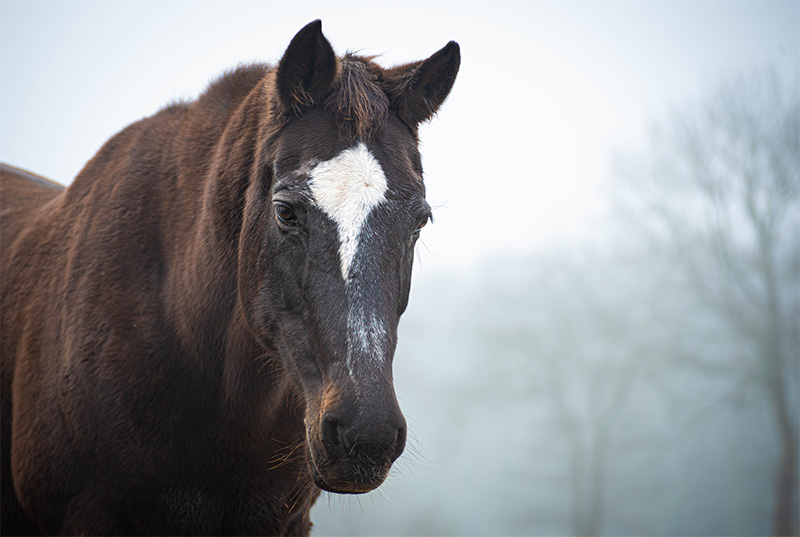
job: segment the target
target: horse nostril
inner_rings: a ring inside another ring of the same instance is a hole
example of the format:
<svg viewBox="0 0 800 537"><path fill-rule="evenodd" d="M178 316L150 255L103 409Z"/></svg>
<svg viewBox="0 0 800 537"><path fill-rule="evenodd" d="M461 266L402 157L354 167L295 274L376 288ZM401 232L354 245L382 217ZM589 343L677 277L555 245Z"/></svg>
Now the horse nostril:
<svg viewBox="0 0 800 537"><path fill-rule="evenodd" d="M341 442L345 453L349 457L353 457L354 448L357 437L353 438L349 434L345 433L340 435Z"/></svg>
<svg viewBox="0 0 800 537"><path fill-rule="evenodd" d="M368 429L344 427L338 422L338 439L344 455L352 459L366 459L375 462L387 459L392 462L402 454L406 441L406 429L405 425L398 428L390 428Z"/></svg>
<svg viewBox="0 0 800 537"><path fill-rule="evenodd" d="M407 429L405 425L402 425L397 431L391 457L392 463L403 453L406 442Z"/></svg>
<svg viewBox="0 0 800 537"><path fill-rule="evenodd" d="M339 420L331 416L327 416L323 418L321 429L323 443L329 455L333 456L341 451L341 447L343 443L340 424Z"/></svg>

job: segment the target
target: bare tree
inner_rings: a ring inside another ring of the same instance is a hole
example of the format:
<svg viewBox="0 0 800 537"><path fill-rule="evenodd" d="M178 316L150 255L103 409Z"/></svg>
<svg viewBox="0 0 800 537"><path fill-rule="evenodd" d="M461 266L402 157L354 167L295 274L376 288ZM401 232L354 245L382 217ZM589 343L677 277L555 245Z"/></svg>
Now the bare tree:
<svg viewBox="0 0 800 537"><path fill-rule="evenodd" d="M561 258L554 266L544 267L550 278L542 278L534 288L539 299L531 304L546 314L546 321L537 324L540 331L528 330L525 348L531 355L531 365L535 372L529 376L530 390L549 401L556 430L563 439L567 454L572 524L575 535L594 536L601 534L609 516L618 516L619 507L634 501L630 494L619 494L619 484L636 482L642 473L641 456L644 452L655 453L656 429L631 431L620 427L620 417L634 396L635 389L653 379L660 362L643 359L657 344L658 330L652 321L653 310L644 298L648 293L643 288L651 282L633 277L618 261L592 255L592 259L580 263ZM619 453L636 443L639 457L620 457Z"/></svg>
<svg viewBox="0 0 800 537"><path fill-rule="evenodd" d="M642 487L648 486L665 431L661 423L648 418L634 428L621 420L630 407L642 404L636 389L652 392L668 359L671 330L657 319L665 303L657 288L658 277L651 272L643 279L638 272L644 267L638 259L632 264L606 249L595 251L587 244L568 251L561 249L539 254L531 259L506 259L491 268L494 284L487 287L482 305L472 309L482 312L473 332L479 335L472 344L480 356L492 356L497 369L483 374L469 390L471 397L479 396L482 387L490 392L484 397L506 405L504 398L525 401L541 410L531 437L532 457L550 462L563 460L563 470L550 471L543 477L557 484L553 489L566 491L568 522L576 536L600 536L610 521L618 525L627 517L635 527L642 513L635 509ZM502 395L497 395L497 386L502 386Z"/></svg>
<svg viewBox="0 0 800 537"><path fill-rule="evenodd" d="M693 355L681 356L685 365L711 373L734 374L761 387L769 403L779 441L780 451L774 478L775 501L773 524L774 535L796 535L798 463L797 401L800 370L800 290L800 105L796 88L788 94L775 72L761 72L726 85L696 108L675 115L654 133L646 150L640 154L631 154L620 157L617 176L624 181L615 188L629 196L624 200L638 228L646 231L660 254L666 254L696 295L698 306L714 312L739 336L743 351L726 362Z"/></svg>

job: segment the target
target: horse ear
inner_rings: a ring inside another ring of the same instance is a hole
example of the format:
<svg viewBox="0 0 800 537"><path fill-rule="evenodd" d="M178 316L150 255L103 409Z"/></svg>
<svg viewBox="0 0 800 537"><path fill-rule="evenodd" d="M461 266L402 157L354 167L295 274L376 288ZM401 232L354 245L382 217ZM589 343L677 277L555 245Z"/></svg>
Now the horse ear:
<svg viewBox="0 0 800 537"><path fill-rule="evenodd" d="M393 106L407 124L413 127L431 118L442 104L451 90L460 66L460 47L455 41L450 41L447 45L427 59L386 70L384 74L385 88Z"/></svg>
<svg viewBox="0 0 800 537"><path fill-rule="evenodd" d="M301 29L291 41L277 68L277 89L282 102L290 109L298 113L304 108L312 105L320 100L329 91L337 72L337 59L331 45L322 33L320 20L315 20Z"/></svg>

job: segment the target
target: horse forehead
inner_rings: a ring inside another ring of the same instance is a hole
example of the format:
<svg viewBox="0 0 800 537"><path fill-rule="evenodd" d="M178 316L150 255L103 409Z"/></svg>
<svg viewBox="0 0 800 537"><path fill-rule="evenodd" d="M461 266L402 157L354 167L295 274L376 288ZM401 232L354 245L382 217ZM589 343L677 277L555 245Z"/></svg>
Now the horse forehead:
<svg viewBox="0 0 800 537"><path fill-rule="evenodd" d="M359 237L369 215L375 207L385 202L388 189L388 182L381 165L364 144L360 144L345 150L329 160L318 163L309 172L309 186L315 204L336 223L338 230L340 265L343 280L348 280L350 270L359 247Z"/></svg>
<svg viewBox="0 0 800 537"><path fill-rule="evenodd" d="M362 142L354 147L345 150L329 160L318 163L309 171L309 186L316 205L341 226L356 223L361 223L374 207L385 201L388 188L388 182L382 166Z"/></svg>

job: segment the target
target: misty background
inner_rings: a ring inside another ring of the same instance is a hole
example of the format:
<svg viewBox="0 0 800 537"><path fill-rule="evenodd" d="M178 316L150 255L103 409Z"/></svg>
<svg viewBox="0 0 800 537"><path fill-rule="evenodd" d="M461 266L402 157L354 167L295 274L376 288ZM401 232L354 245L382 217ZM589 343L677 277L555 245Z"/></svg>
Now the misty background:
<svg viewBox="0 0 800 537"><path fill-rule="evenodd" d="M409 423L410 443L386 484L373 493L353 498L323 493L312 512L315 535L794 535L798 533L798 428L800 413L800 3L796 1L613 2L473 1L336 2L150 1L116 2L0 0L0 160L67 184L110 135L174 100L195 98L212 78L242 62L278 60L296 30L317 17L336 51L379 55L384 66L426 58L453 38L462 46L462 67L453 92L435 119L421 129L423 162L435 223L422 233L409 308L401 322L395 365L396 391Z"/></svg>

